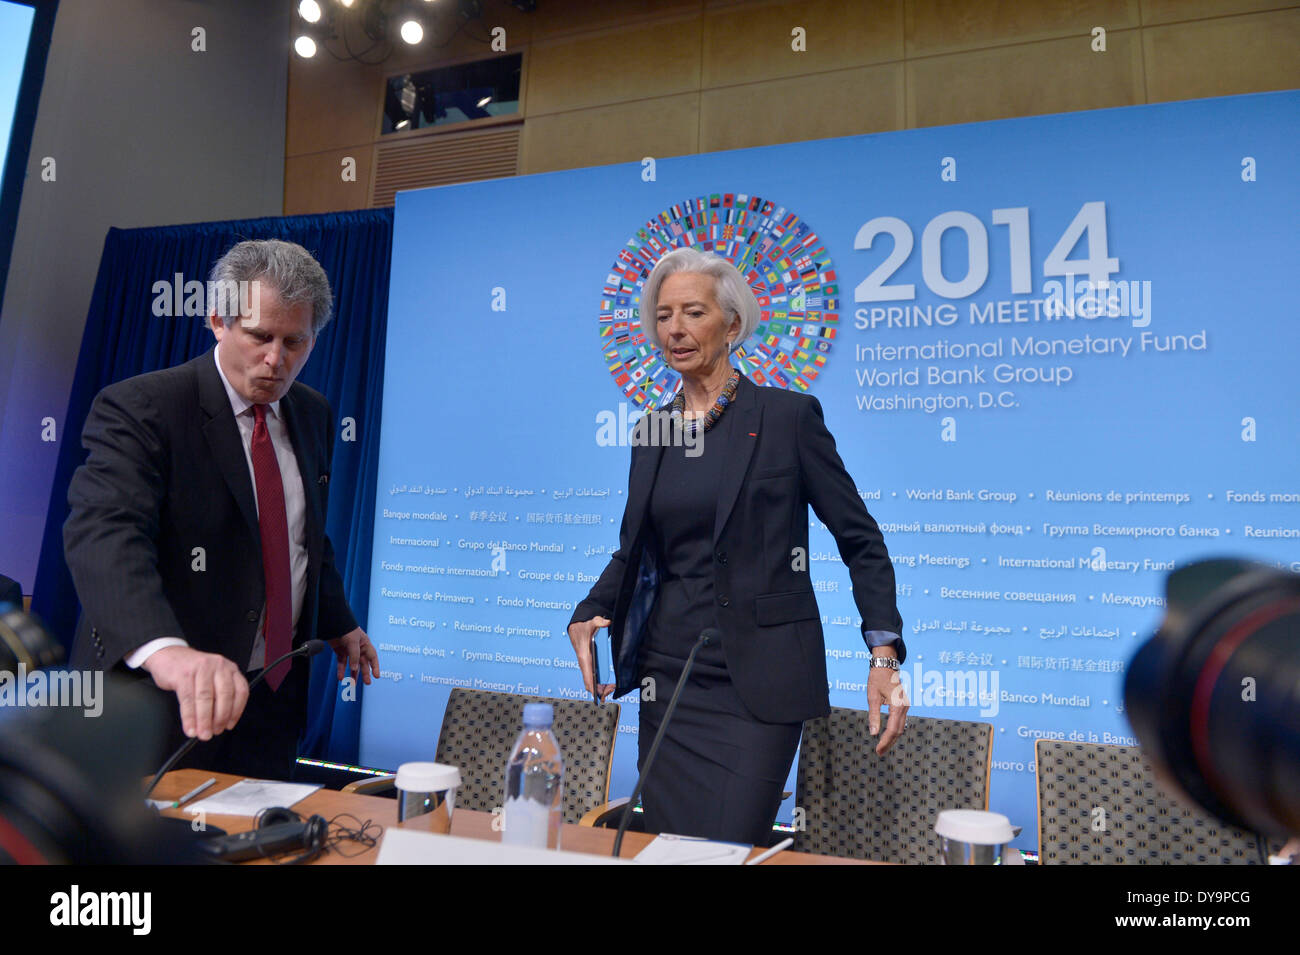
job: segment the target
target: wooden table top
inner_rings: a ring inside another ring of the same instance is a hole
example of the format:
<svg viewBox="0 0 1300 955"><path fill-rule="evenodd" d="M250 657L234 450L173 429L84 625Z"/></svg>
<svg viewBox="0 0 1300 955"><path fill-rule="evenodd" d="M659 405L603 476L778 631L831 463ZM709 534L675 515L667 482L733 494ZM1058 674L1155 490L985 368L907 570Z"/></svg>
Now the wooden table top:
<svg viewBox="0 0 1300 955"><path fill-rule="evenodd" d="M340 792L323 788L290 807L302 815L320 814L328 821L346 812L363 823L369 821L386 829L398 826L396 799ZM242 777L193 769L171 771L160 782L152 798L175 800L214 776L218 782L196 798L194 802L215 794L239 781ZM615 831L566 823L561 836L562 847L567 851L604 855L612 853ZM492 830L492 813L458 808L453 814L451 834L464 837L500 841L500 833ZM322 854L313 864L330 865L360 865L375 864L379 847L365 848L356 843L343 843L338 851L332 849ZM882 864L842 858L793 852L786 850L761 865ZM232 834L253 829L255 820L248 816L208 815L205 822ZM620 858L631 858L652 841L653 836L629 831L624 837ZM428 817L418 817L401 824L402 828L428 830ZM183 808L163 810L164 815L187 819L195 818ZM261 859L242 863L250 865L273 864ZM751 858L763 850L754 849ZM358 824L348 820L347 825L354 827Z"/></svg>

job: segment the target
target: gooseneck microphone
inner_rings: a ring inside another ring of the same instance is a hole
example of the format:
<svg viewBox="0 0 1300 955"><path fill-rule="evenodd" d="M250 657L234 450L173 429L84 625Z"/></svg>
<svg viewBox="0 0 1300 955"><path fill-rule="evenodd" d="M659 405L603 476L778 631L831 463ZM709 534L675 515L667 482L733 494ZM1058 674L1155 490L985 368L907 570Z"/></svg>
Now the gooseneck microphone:
<svg viewBox="0 0 1300 955"><path fill-rule="evenodd" d="M612 855L616 858L620 855L623 838L632 816L633 811L638 802L644 783L647 779L662 740L673 715L680 695L690 675L698 651L703 647L718 645L723 637L717 628L708 628L701 632L689 654L666 710L659 729L649 750L635 786L623 813L614 842Z"/></svg>
<svg viewBox="0 0 1300 955"><path fill-rule="evenodd" d="M250 693L259 683L263 681L271 670L283 662L292 658L302 656L314 656L326 650L328 645L320 639L311 639L288 653L284 654L263 669L249 684ZM197 736L186 740L161 767L144 793L144 798L148 799L163 776L200 741Z"/></svg>

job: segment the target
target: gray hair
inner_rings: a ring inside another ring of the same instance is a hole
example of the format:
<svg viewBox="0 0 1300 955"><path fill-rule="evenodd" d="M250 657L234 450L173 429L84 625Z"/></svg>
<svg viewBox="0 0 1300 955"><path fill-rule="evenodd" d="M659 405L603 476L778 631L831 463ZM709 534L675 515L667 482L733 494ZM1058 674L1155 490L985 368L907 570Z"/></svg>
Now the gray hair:
<svg viewBox="0 0 1300 955"><path fill-rule="evenodd" d="M209 277L209 289L234 289L238 283L259 280L273 288L282 303L288 305L308 304L311 308L312 336L317 335L333 317L333 300L328 277L319 263L306 248L295 243L272 239L242 241L233 246L214 264ZM225 327L230 327L238 315L238 309L218 309Z"/></svg>
<svg viewBox="0 0 1300 955"><path fill-rule="evenodd" d="M657 263L644 283L639 310L641 326L648 340L659 350L664 350L658 335L656 316L659 290L664 280L670 275L681 272L705 274L713 279L715 297L724 314L739 316L741 323L739 333L731 345L732 352L753 334L759 319L759 306L753 291L736 267L722 256L689 248L680 248L666 254Z"/></svg>

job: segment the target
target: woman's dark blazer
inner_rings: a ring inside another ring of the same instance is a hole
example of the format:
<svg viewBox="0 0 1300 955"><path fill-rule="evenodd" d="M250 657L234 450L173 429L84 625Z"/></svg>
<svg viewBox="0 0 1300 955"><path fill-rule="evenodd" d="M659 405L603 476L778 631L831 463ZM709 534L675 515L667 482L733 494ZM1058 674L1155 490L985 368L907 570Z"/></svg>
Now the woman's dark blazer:
<svg viewBox="0 0 1300 955"><path fill-rule="evenodd" d="M850 576L863 631L880 630L901 634L903 626L896 604L894 571L878 525L866 509L824 423L820 403L811 396L755 385L742 375L729 415L736 415L732 432L738 445L723 464L713 536L714 598L728 672L742 701L758 719L769 722L797 722L829 713L825 651L820 616L808 567L808 504L833 534ZM618 697L637 689L639 654L659 578L647 511L663 444L632 448L628 498L620 529L620 545L586 598L576 608L570 623L602 616L609 618ZM896 646L901 661L906 654L901 638Z"/></svg>

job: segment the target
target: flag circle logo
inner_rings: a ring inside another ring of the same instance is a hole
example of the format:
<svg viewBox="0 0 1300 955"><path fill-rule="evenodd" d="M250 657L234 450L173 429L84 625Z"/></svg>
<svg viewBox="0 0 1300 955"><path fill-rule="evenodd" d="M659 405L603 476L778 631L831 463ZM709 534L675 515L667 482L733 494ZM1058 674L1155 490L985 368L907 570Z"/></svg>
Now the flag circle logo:
<svg viewBox="0 0 1300 955"><path fill-rule="evenodd" d="M805 221L772 200L758 196L726 193L690 198L665 209L638 229L616 256L602 290L598 325L602 358L618 389L638 407L661 407L680 388L680 377L651 345L642 328L639 309L641 291L654 265L667 253L683 246L720 255L735 265L756 295L761 310L755 332L732 353L733 363L756 384L808 392L826 364L839 324L839 293L837 276L823 242Z"/></svg>

